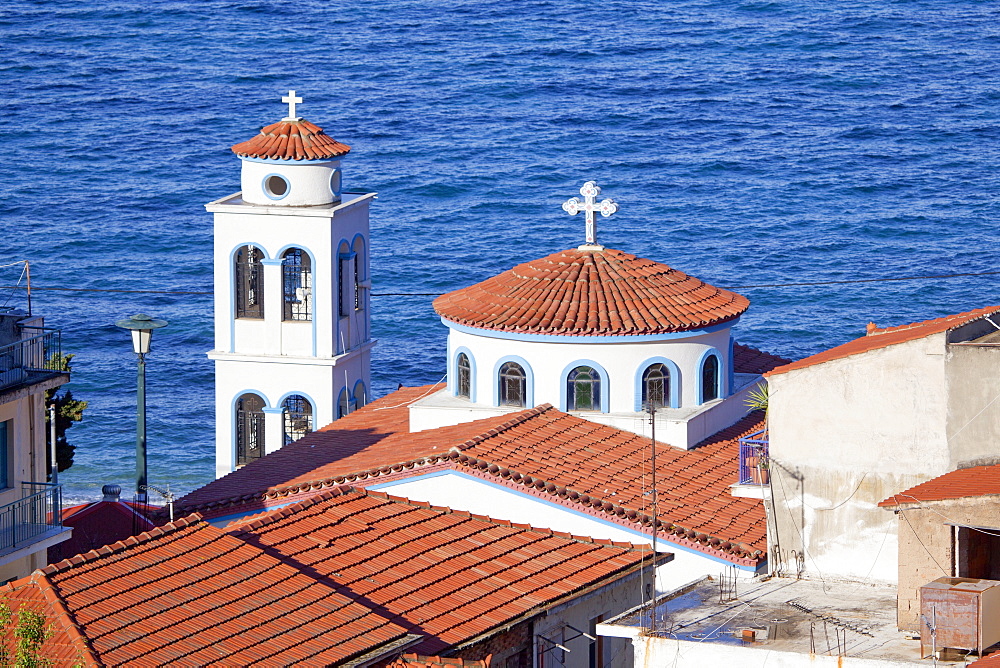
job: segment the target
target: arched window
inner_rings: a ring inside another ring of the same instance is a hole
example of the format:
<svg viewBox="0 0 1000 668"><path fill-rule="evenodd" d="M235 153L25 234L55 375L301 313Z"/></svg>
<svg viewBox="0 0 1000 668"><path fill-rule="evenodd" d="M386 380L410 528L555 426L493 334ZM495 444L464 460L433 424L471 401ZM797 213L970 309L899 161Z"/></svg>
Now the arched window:
<svg viewBox="0 0 1000 668"><path fill-rule="evenodd" d="M313 430L313 411L311 403L303 395L289 395L282 403L283 413L283 445L287 445L301 438Z"/></svg>
<svg viewBox="0 0 1000 668"><path fill-rule="evenodd" d="M258 394L248 393L239 397L236 403L236 457L238 466L244 465L255 459L263 457L265 453L264 409L264 401Z"/></svg>
<svg viewBox="0 0 1000 668"><path fill-rule="evenodd" d="M362 262L364 255L364 239L360 237L355 239L352 249L354 253L353 264L354 290L354 308L356 311L364 308L364 298L362 292L363 289L362 284L365 280L365 268Z"/></svg>
<svg viewBox="0 0 1000 668"><path fill-rule="evenodd" d="M499 373L499 402L501 406L525 407L526 403L526 376L523 368L517 362L506 362L501 367Z"/></svg>
<svg viewBox="0 0 1000 668"><path fill-rule="evenodd" d="M717 355L712 354L704 359L702 370L702 403L719 398L720 394L719 389L719 359Z"/></svg>
<svg viewBox="0 0 1000 668"><path fill-rule="evenodd" d="M347 389L343 388L340 394L338 404L338 418L348 415L350 408L349 397Z"/></svg>
<svg viewBox="0 0 1000 668"><path fill-rule="evenodd" d="M465 353L459 353L456 364L457 372L457 396L469 399L471 396L471 384L472 380L471 365L469 358Z"/></svg>
<svg viewBox="0 0 1000 668"><path fill-rule="evenodd" d="M261 263L264 257L263 252L255 246L247 245L239 248L234 257L234 273L236 305L236 317L260 319L264 318L263 301L263 267Z"/></svg>
<svg viewBox="0 0 1000 668"><path fill-rule="evenodd" d="M642 379L642 408L652 406L658 408L670 406L670 372L668 367L661 363L651 364L644 372Z"/></svg>
<svg viewBox="0 0 1000 668"><path fill-rule="evenodd" d="M367 404L367 392L365 384L361 381L359 381L355 384L354 391L355 410L359 409Z"/></svg>
<svg viewBox="0 0 1000 668"><path fill-rule="evenodd" d="M567 409L579 411L600 411L601 405L600 376L596 370L587 366L581 366L574 369L567 375Z"/></svg>
<svg viewBox="0 0 1000 668"><path fill-rule="evenodd" d="M309 256L303 249L293 248L286 251L282 257L283 293L283 319L287 321L308 321L312 319L312 282L311 261Z"/></svg>

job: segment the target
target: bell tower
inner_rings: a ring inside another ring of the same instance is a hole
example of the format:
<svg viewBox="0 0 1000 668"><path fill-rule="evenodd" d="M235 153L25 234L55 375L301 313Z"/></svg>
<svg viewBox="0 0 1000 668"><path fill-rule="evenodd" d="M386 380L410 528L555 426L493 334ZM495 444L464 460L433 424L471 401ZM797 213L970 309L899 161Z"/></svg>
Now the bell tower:
<svg viewBox="0 0 1000 668"><path fill-rule="evenodd" d="M369 205L375 194L342 190L342 160L351 149L295 113L302 99L289 90L287 117L262 128L258 135L231 148L241 160L241 191L205 205L214 215L214 306L215 348L207 354L216 364L216 457L217 477L228 473L364 405L369 400L371 340L370 336Z"/></svg>

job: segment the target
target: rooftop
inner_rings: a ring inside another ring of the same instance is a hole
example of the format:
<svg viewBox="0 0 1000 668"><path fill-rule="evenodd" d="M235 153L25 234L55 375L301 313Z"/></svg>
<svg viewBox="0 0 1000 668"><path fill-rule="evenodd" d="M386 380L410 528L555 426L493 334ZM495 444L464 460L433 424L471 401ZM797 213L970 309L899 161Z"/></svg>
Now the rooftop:
<svg viewBox="0 0 1000 668"><path fill-rule="evenodd" d="M870 324L865 336L788 364L776 368L768 372L766 376L772 376L830 361L847 357L926 337L935 334L949 331L978 319L988 317L1000 311L1000 306L992 306L930 320L891 327L881 328Z"/></svg>
<svg viewBox="0 0 1000 668"><path fill-rule="evenodd" d="M232 151L242 158L293 160L324 160L342 156L350 152L350 147L331 138L319 126L300 118L292 120L286 119L262 128L259 134L251 139L232 146Z"/></svg>
<svg viewBox="0 0 1000 668"><path fill-rule="evenodd" d="M1000 465L993 465L966 468L952 471L894 495L880 502L878 506L887 507L931 501L993 495L1000 495Z"/></svg>
<svg viewBox="0 0 1000 668"><path fill-rule="evenodd" d="M749 300L743 296L711 285L663 264L613 249L571 249L522 264L480 283L437 297L433 307L444 319L461 325L510 333L585 336L606 335L650 335L699 329L735 319L749 308Z"/></svg>
<svg viewBox="0 0 1000 668"><path fill-rule="evenodd" d="M722 580L703 579L660 599L656 608L656 636L681 643L741 646L751 651L770 652L771 658L781 665L794 665L788 661L782 662L781 652L801 654L803 665L808 662L808 654L854 657L921 665L919 640L908 639L896 626L896 586L774 578L769 580L738 581L734 598L719 585ZM598 629L601 634L632 637L641 629L648 629L650 616L646 606L606 622L607 631ZM939 666L964 665L963 661L938 661Z"/></svg>

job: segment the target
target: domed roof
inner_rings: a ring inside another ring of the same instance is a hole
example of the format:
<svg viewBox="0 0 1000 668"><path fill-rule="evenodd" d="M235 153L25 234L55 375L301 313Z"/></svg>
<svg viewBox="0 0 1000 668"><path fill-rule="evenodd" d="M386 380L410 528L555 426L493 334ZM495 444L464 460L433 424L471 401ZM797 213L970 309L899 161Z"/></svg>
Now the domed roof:
<svg viewBox="0 0 1000 668"><path fill-rule="evenodd" d="M242 158L297 160L321 160L330 159L347 154L351 150L349 146L336 141L324 133L322 129L310 122L300 118L286 119L262 128L260 134L249 140L232 146L232 151Z"/></svg>
<svg viewBox="0 0 1000 668"><path fill-rule="evenodd" d="M589 336L662 334L702 328L734 319L747 310L750 301L742 295L716 287L663 264L616 250L585 247L561 252L522 264L478 284L443 295L434 301L435 311L445 319L462 325L512 333Z"/></svg>

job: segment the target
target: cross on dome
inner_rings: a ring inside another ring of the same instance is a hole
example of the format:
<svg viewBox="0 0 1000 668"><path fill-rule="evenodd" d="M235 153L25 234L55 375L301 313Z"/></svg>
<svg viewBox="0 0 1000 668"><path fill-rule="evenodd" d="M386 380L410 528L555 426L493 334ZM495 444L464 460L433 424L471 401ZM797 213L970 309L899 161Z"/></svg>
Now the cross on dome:
<svg viewBox="0 0 1000 668"><path fill-rule="evenodd" d="M591 246L597 246L596 235L596 222L595 213L600 212L603 217L609 217L618 211L618 205L613 199L607 198L598 203L597 198L601 193L601 188L593 181L588 181L580 188L580 194L585 198L574 197L566 201L562 206L563 210L573 216L580 211L585 212L586 224L586 245Z"/></svg>
<svg viewBox="0 0 1000 668"><path fill-rule="evenodd" d="M289 90L289 95L281 97L281 101L289 105L289 111L288 116L284 120L297 120L295 105L304 101L301 97L296 97L294 90Z"/></svg>

